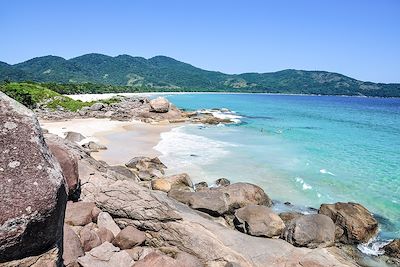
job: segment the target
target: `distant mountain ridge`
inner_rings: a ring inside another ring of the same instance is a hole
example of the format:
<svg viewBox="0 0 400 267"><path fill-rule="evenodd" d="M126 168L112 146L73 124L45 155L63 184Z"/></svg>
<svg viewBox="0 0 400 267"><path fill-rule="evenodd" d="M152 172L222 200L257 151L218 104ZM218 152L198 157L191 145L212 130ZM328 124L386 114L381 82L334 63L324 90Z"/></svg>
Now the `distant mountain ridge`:
<svg viewBox="0 0 400 267"><path fill-rule="evenodd" d="M289 93L304 94L343 95L378 96L387 97L400 97L400 84L390 84L367 82L360 81L337 73L322 71L308 71L291 69L268 73L225 74L220 72L204 70L166 56L158 56L148 59L126 55L120 55L115 57L99 54L86 54L69 60L56 56L46 56L34 58L21 63L11 65L0 61L0 81L27 81L65 83L92 83L108 85L152 88L167 91L182 90L250 92Z"/></svg>

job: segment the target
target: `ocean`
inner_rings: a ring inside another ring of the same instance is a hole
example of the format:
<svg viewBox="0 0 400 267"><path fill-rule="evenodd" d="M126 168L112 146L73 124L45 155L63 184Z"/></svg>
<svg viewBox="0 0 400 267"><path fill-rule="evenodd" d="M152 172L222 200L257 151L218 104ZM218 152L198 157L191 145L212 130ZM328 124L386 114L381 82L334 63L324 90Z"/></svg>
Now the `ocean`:
<svg viewBox="0 0 400 267"><path fill-rule="evenodd" d="M167 164L170 173L187 172L195 182L205 181L211 184L218 178L224 177L234 182L242 181L257 184L277 203L275 209L282 209L284 202L289 202L299 209L310 210L306 207L318 208L323 203L333 203L339 201L360 203L369 209L380 222L380 233L377 239L363 249L376 253L379 242L400 237L400 99L368 98L354 97L250 94L189 94L163 95L177 106L189 110L205 110L221 117L229 117L235 120L235 124L210 126L200 125L187 125L178 127L162 134L160 143L154 148L162 153L161 159ZM229 110L218 111L214 108L225 108Z"/></svg>

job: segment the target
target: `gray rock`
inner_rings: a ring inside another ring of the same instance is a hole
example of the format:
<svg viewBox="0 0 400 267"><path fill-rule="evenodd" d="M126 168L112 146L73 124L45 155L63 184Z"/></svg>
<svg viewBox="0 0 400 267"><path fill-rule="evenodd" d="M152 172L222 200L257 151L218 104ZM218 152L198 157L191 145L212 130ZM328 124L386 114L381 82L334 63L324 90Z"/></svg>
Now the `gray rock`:
<svg viewBox="0 0 400 267"><path fill-rule="evenodd" d="M286 225L290 224L290 222L294 219L295 219L304 215L305 214L299 213L301 212L291 211L287 211L289 212L285 212L279 213L279 217L282 219L285 224Z"/></svg>
<svg viewBox="0 0 400 267"><path fill-rule="evenodd" d="M205 181L197 183L194 185L195 191L199 191L204 189L208 189L208 185L207 182L203 182Z"/></svg>
<svg viewBox="0 0 400 267"><path fill-rule="evenodd" d="M85 139L86 137L79 133L70 131L68 132L66 132L66 136L65 139L72 142L79 142Z"/></svg>
<svg viewBox="0 0 400 267"><path fill-rule="evenodd" d="M228 179L224 178L220 178L216 180L215 183L217 186L223 186L230 185L230 181Z"/></svg>
<svg viewBox="0 0 400 267"><path fill-rule="evenodd" d="M106 106L104 103L94 103L89 109L92 111L99 111L103 110Z"/></svg>
<svg viewBox="0 0 400 267"><path fill-rule="evenodd" d="M288 242L296 246L303 247L315 248L320 247L327 247L333 245L335 240L335 226L332 220L327 216L320 214L314 214L310 215L305 215L295 219L291 221L290 225L287 225L283 233L282 238Z"/></svg>
<svg viewBox="0 0 400 267"><path fill-rule="evenodd" d="M236 210L235 215L234 223L236 228L241 231L250 235L257 236L272 237L281 235L282 231L285 227L285 225L280 217L276 214L269 208L264 206L256 205L249 205Z"/></svg>
<svg viewBox="0 0 400 267"><path fill-rule="evenodd" d="M163 97L157 97L157 98L150 100L150 104L151 110L152 112L161 113L165 113L169 111L170 105L169 101Z"/></svg>
<svg viewBox="0 0 400 267"><path fill-rule="evenodd" d="M40 126L34 114L22 105L0 92L0 200L0 260L7 261L45 253L52 247L62 247L63 225L64 215L67 198L67 191L61 167L49 150L43 138Z"/></svg>
<svg viewBox="0 0 400 267"><path fill-rule="evenodd" d="M106 146L99 144L93 141L89 141L88 143L82 144L82 147L87 149L92 152L96 152L100 150L106 150L107 148Z"/></svg>

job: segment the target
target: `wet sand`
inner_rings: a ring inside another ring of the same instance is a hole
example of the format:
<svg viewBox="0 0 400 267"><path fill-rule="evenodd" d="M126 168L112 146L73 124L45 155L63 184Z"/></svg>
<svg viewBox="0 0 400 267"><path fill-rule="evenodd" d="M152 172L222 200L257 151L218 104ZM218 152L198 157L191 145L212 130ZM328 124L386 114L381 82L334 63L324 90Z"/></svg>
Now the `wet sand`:
<svg viewBox="0 0 400 267"><path fill-rule="evenodd" d="M132 158L136 156L146 156L153 157L161 154L153 148L157 145L160 140L161 133L169 131L178 125L162 124L149 124L137 121L126 121L128 122L113 121L106 119L94 119L76 119L65 121L40 121L41 126L46 129L51 133L59 135L61 137L65 137L65 132L72 131L81 133L87 138L78 143L81 144L91 141L95 141L106 146L109 149L91 153L95 159L104 161L111 165L123 165Z"/></svg>

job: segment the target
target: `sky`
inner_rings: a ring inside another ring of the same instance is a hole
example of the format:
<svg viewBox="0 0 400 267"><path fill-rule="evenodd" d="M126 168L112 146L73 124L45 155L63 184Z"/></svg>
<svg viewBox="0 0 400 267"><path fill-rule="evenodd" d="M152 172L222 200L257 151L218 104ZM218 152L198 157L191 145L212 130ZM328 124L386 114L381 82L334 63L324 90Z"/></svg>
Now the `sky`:
<svg viewBox="0 0 400 267"><path fill-rule="evenodd" d="M385 82L400 82L400 0L259 0L153 0L22 0L0 0L0 60L12 64L18 63L34 57L49 55L57 55L68 59L88 53L100 53L114 56L126 54L148 58L158 55L165 55L201 68L229 73L258 72L270 72L287 69L322 70L336 72L364 81Z"/></svg>

